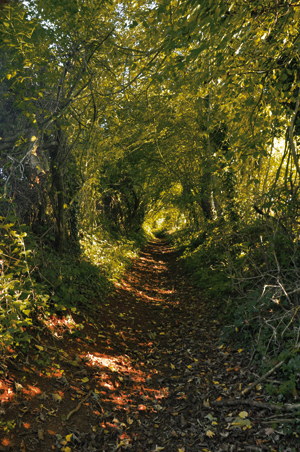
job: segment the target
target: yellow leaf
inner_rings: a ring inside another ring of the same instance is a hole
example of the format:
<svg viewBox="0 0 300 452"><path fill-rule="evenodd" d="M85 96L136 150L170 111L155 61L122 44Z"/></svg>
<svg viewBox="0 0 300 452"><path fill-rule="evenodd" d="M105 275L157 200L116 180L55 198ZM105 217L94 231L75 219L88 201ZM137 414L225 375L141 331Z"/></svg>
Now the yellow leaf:
<svg viewBox="0 0 300 452"><path fill-rule="evenodd" d="M214 421L213 420L212 425L218 425L218 423Z"/></svg>
<svg viewBox="0 0 300 452"><path fill-rule="evenodd" d="M154 20L154 18L153 17L149 17L148 20L151 24Z"/></svg>
<svg viewBox="0 0 300 452"><path fill-rule="evenodd" d="M238 353L240 353L244 350L242 349L240 349L239 348Z"/></svg>
<svg viewBox="0 0 300 452"><path fill-rule="evenodd" d="M249 419L244 419L240 417L237 417L230 425L234 427L242 427L243 429L252 428L251 423Z"/></svg>
<svg viewBox="0 0 300 452"><path fill-rule="evenodd" d="M69 442L71 441L72 435L73 434L70 434L66 436L66 441Z"/></svg>
<svg viewBox="0 0 300 452"><path fill-rule="evenodd" d="M62 397L58 394L54 394L56 393L52 394L52 399L53 397L54 402L58 402L58 403L62 401Z"/></svg>
<svg viewBox="0 0 300 452"><path fill-rule="evenodd" d="M207 432L206 430L206 435L211 438L216 434L211 431L209 429Z"/></svg>
<svg viewBox="0 0 300 452"><path fill-rule="evenodd" d="M45 350L44 349L42 346L36 345L35 344L36 348L37 348L41 351Z"/></svg>
<svg viewBox="0 0 300 452"><path fill-rule="evenodd" d="M213 381L214 384L217 385L220 383L217 381Z"/></svg>
<svg viewBox="0 0 300 452"><path fill-rule="evenodd" d="M84 383L90 382L88 381L90 380L86 377L84 377L84 378L80 380Z"/></svg>
<svg viewBox="0 0 300 452"><path fill-rule="evenodd" d="M71 452L71 448L67 447L61 449L63 450L61 451L66 452Z"/></svg>
<svg viewBox="0 0 300 452"><path fill-rule="evenodd" d="M259 391L262 389L262 385L258 384L256 387L256 390Z"/></svg>
<svg viewBox="0 0 300 452"><path fill-rule="evenodd" d="M32 136L31 139L32 143L34 141L36 141L37 137L36 136Z"/></svg>
<svg viewBox="0 0 300 452"><path fill-rule="evenodd" d="M170 364L171 368L174 369L175 369L175 366L172 364Z"/></svg>
<svg viewBox="0 0 300 452"><path fill-rule="evenodd" d="M248 413L245 411L243 411L239 413L239 417L241 417L242 419L246 419L244 418L248 417Z"/></svg>

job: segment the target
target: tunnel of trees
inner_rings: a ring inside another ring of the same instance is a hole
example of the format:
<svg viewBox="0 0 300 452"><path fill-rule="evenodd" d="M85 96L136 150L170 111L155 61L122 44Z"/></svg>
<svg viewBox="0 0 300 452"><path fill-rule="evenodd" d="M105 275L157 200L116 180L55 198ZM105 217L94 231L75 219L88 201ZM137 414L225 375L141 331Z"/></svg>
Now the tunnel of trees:
<svg viewBox="0 0 300 452"><path fill-rule="evenodd" d="M100 298L109 290L110 281L122 273L130 257L153 235L165 234L179 252L187 273L208 299L217 297L222 300L225 337L239 334L249 339L263 357L267 353L279 354L298 345L300 326L299 277L300 273L299 232L300 211L299 116L300 86L299 54L300 44L300 3L283 1L139 0L134 2L97 0L1 1L0 18L0 224L1 272L0 313L1 345L26 343L31 338L25 328L56 311L81 309L96 292Z"/></svg>

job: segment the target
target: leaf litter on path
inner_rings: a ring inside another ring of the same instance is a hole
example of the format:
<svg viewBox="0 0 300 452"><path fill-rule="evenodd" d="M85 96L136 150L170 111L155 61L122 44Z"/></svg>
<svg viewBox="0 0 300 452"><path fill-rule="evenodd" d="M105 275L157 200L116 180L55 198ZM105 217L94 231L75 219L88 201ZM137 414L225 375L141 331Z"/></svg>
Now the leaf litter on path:
<svg viewBox="0 0 300 452"><path fill-rule="evenodd" d="M184 274L176 258L176 253L162 241L153 241L146 246L105 303L95 301L93 319L89 313L84 319L78 315L73 315L74 322L82 324L82 336L65 335L63 339L54 339L49 334L39 335L39 347L33 346L26 359L20 354L15 359L13 367L9 364L16 352L12 351L7 363L8 370L4 375L2 397L3 401L0 425L0 450L45 452L58 450L67 452L80 451L94 452L130 450L136 452L156 451L175 452L266 450L278 451L278 431L263 424L265 410L243 406L243 401L237 406L215 405L235 396L249 383L248 354L241 349L235 350L218 345L220 324L214 317L214 304L203 300Z"/></svg>

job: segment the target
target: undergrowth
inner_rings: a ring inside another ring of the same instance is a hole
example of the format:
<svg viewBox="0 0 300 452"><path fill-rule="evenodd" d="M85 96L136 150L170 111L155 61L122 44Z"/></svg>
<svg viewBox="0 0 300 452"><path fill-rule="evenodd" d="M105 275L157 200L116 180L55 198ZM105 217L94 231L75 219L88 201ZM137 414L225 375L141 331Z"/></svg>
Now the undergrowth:
<svg viewBox="0 0 300 452"><path fill-rule="evenodd" d="M36 235L32 233L29 227L19 224L18 218L12 213L8 213L5 217L0 217L0 247L1 251L0 268L0 345L2 352L12 345L26 349L28 344L32 339L33 332L47 324L51 324L59 318L68 318L67 324L72 324L72 313L92 313L96 303L106 302L106 295L110 289L112 281L120 277L137 252L138 248L147 241L146 235L142 233L128 239L118 240L99 230L95 233L80 232L81 238L81 251L78 253L78 247L69 247L69 251L60 256L55 249L53 238L50 233L43 233L41 239Z"/></svg>
<svg viewBox="0 0 300 452"><path fill-rule="evenodd" d="M286 361L278 373L283 382L274 388L267 387L270 393L277 395L279 400L292 398L299 392L300 358L299 352L300 346L300 252L297 234L290 232L276 221L255 219L247 224L228 224L221 220L209 223L201 231L193 232L182 230L174 234L171 238L173 244L179 251L186 270L195 285L208 300L217 300L219 308L218 315L224 327L220 342L229 341L235 345L250 349L252 353L252 360L258 364L261 372L265 372L282 360Z"/></svg>
<svg viewBox="0 0 300 452"><path fill-rule="evenodd" d="M133 258L137 257L139 249L144 245L145 245L149 237L142 229L139 233L133 234L129 237L114 237L106 231L97 229L91 232L81 231L81 238L80 242L83 253L89 260L94 265L101 269L111 281L117 280L131 264Z"/></svg>

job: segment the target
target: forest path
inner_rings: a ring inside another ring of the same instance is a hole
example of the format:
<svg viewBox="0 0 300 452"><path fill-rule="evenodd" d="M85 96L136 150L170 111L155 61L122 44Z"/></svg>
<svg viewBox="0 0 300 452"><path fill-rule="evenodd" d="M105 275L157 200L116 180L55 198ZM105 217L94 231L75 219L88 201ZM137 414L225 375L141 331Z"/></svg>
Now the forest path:
<svg viewBox="0 0 300 452"><path fill-rule="evenodd" d="M2 380L3 409L0 436L0 450L22 452L59 450L64 451L111 452L129 450L136 452L160 451L171 452L278 450L262 428L257 429L261 409L252 420L253 411L248 412L251 429L230 425L241 411L247 410L247 406L229 407L216 406L212 402L230 398L248 383L246 361L249 357L240 350L218 348L219 326L214 317L215 308L212 302L205 302L189 283L176 258L176 254L164 241L156 240L148 243L105 302L94 301L93 319L89 313L84 320L78 316L73 316L77 324L83 324L80 336L67 334L61 325L61 333L55 340L48 332L35 338L35 345L26 359L20 355L14 360L6 360L7 370ZM57 320L56 329L61 324Z"/></svg>

